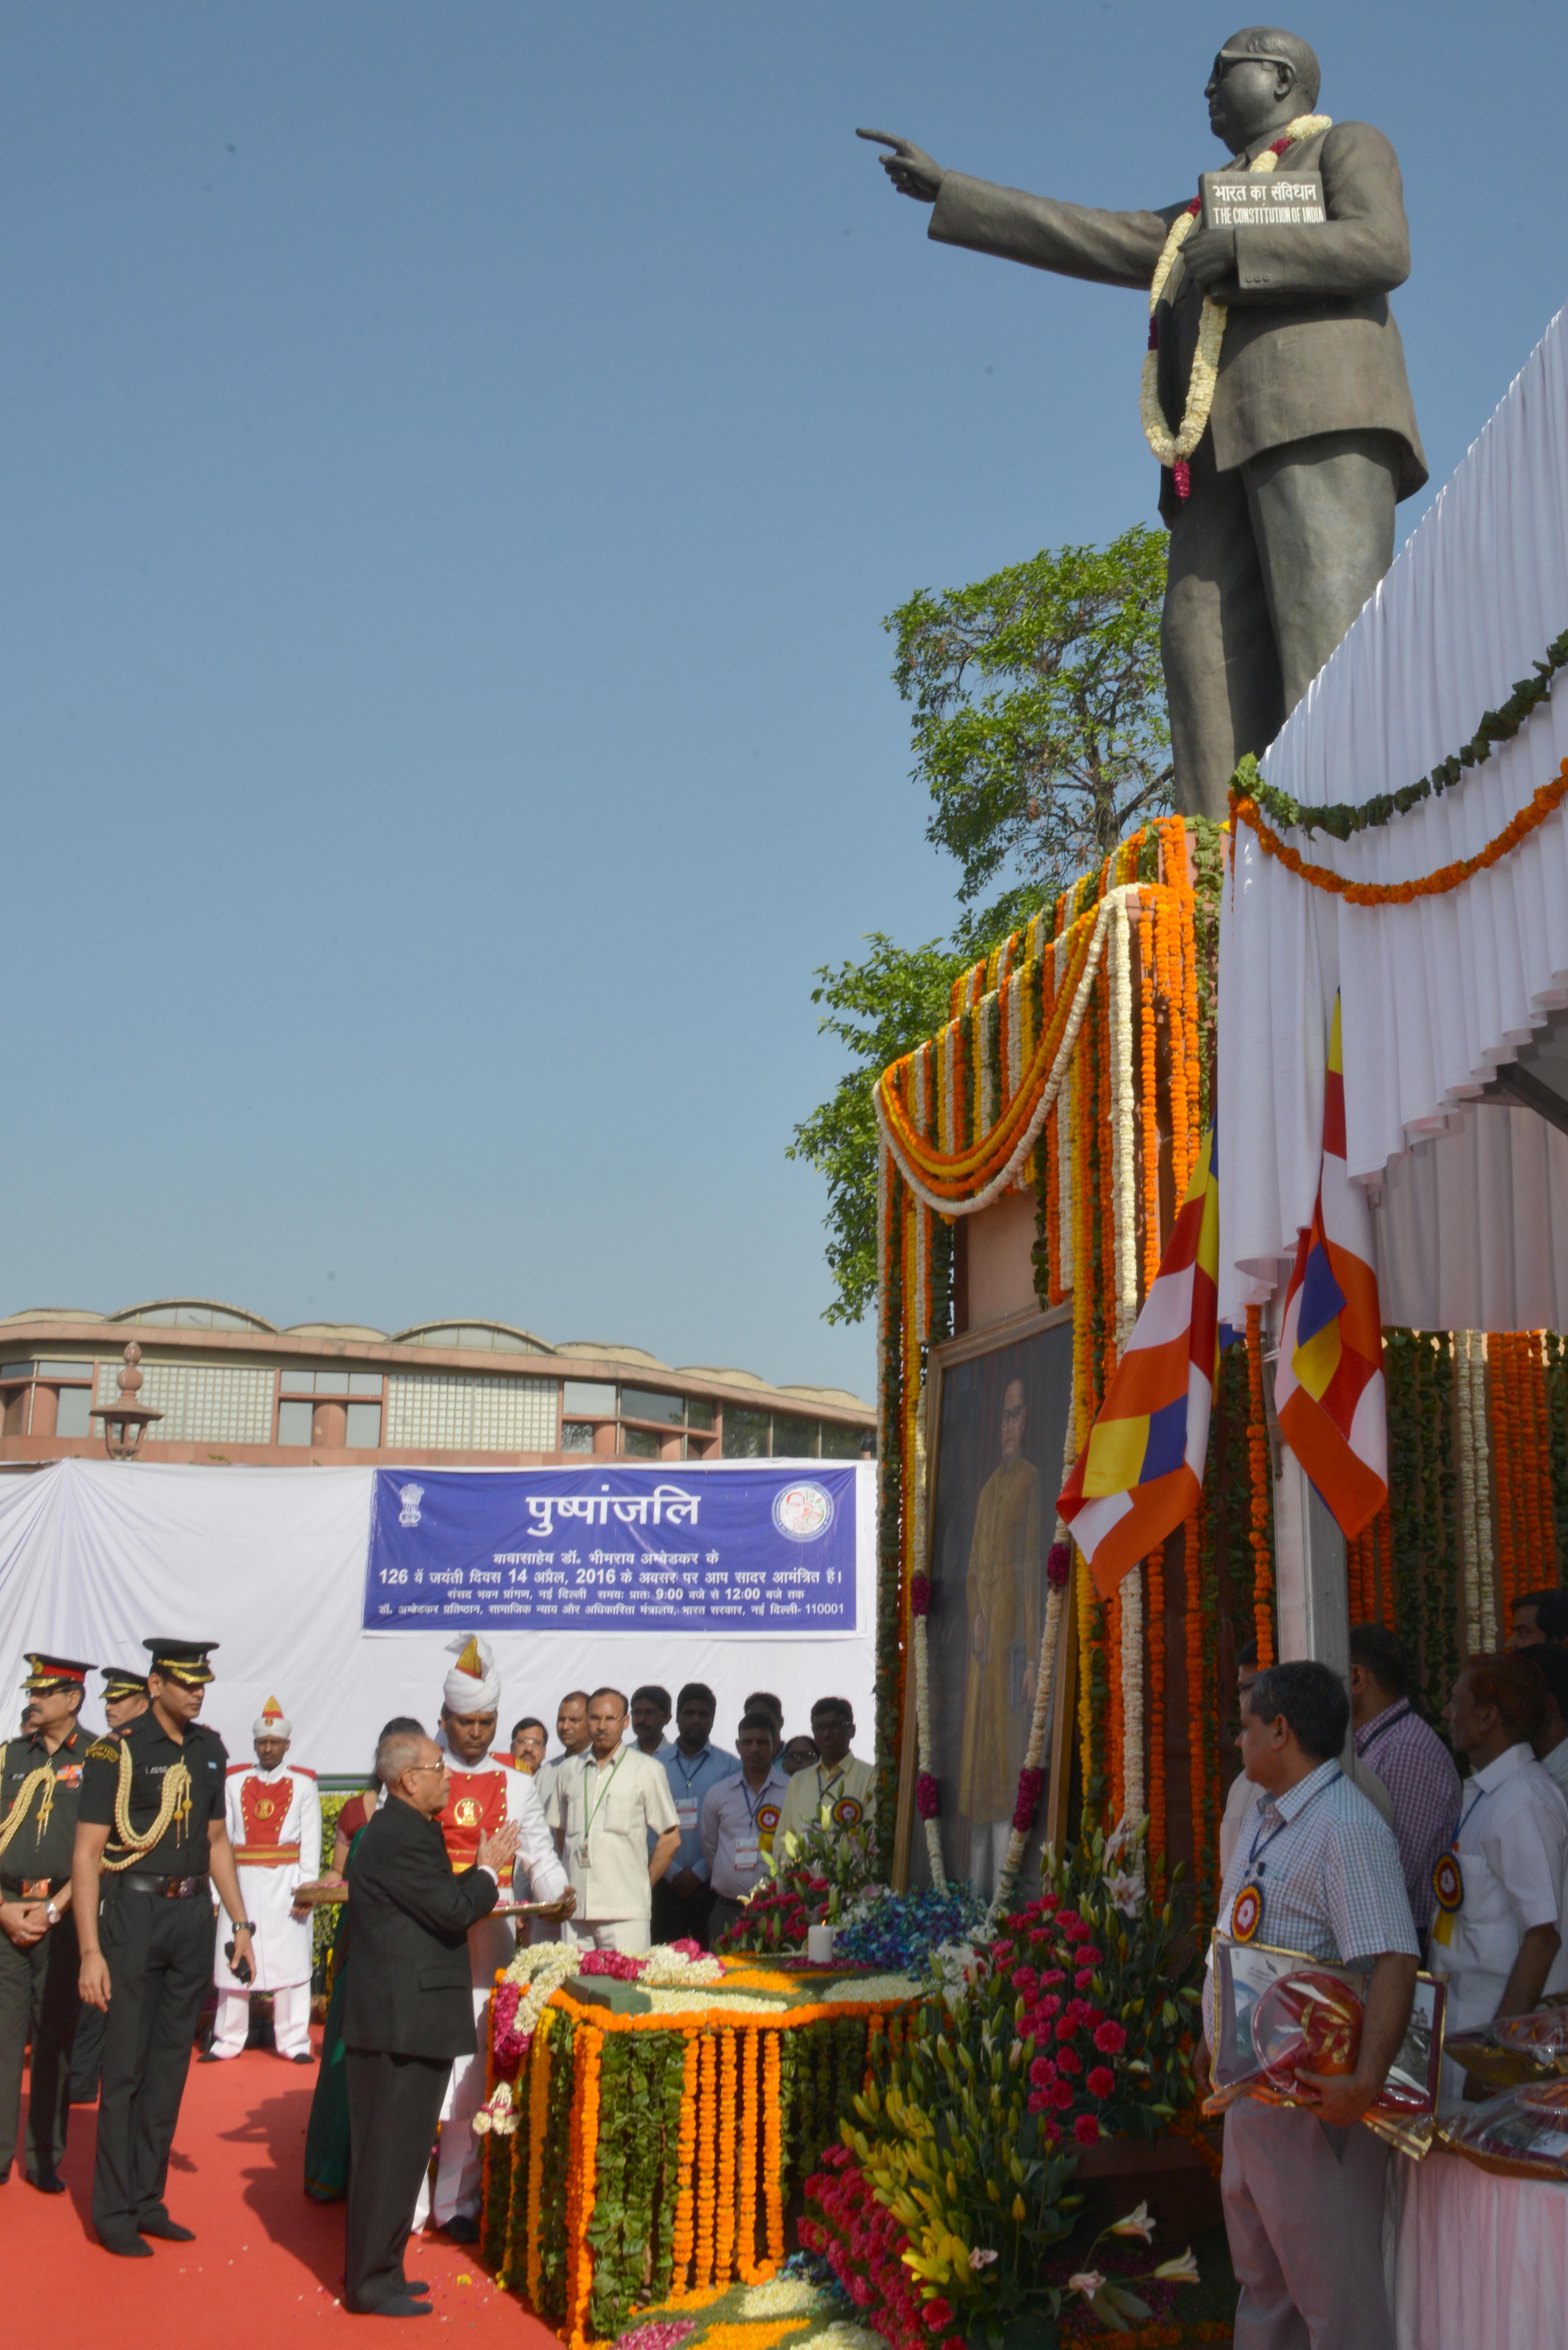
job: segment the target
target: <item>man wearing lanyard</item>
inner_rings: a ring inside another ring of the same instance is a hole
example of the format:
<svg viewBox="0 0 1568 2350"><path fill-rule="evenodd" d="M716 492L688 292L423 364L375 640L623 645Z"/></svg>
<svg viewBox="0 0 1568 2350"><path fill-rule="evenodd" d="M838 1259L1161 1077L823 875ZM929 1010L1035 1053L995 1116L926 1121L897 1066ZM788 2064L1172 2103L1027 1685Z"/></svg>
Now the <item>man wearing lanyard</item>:
<svg viewBox="0 0 1568 2350"><path fill-rule="evenodd" d="M1350 1635L1350 1685L1355 1754L1378 1773L1393 1801L1392 1827L1399 1848L1406 1888L1417 1931L1424 1939L1435 1910L1433 1871L1452 1841L1460 1813L1460 1782L1451 1756L1434 1731L1413 1710L1409 1693L1414 1679L1409 1659L1395 1635L1380 1624L1353 1626Z"/></svg>
<svg viewBox="0 0 1568 2350"><path fill-rule="evenodd" d="M654 1940L664 1943L690 1937L705 1948L713 1898L701 1833L701 1808L706 1796L716 1785L741 1772L736 1755L713 1746L710 1740L717 1704L712 1691L705 1684L691 1683L680 1689L676 1708L677 1741L663 1760L680 1832L680 1842L668 1872L653 1887L652 1930Z"/></svg>
<svg viewBox="0 0 1568 2350"><path fill-rule="evenodd" d="M824 1697L812 1707L812 1736L817 1749L818 1762L789 1778L779 1837L790 1833L800 1834L818 1825L824 1805L831 1812L830 1833L857 1829L867 1812L875 1773L873 1766L852 1755L850 1745L855 1731L855 1718L847 1700Z"/></svg>
<svg viewBox="0 0 1568 2350"><path fill-rule="evenodd" d="M769 1712L749 1711L740 1723L737 1739L741 1769L711 1787L703 1802L701 1821L701 1846L715 1898L709 1919L710 1947L740 1918L742 1903L763 1876L789 1783L774 1752L774 1724Z"/></svg>
<svg viewBox="0 0 1568 2350"><path fill-rule="evenodd" d="M1543 1705L1543 1684L1525 1653L1472 1659L1456 1682L1447 1711L1454 1744L1472 1764L1453 1850L1439 1861L1435 1877L1438 1912L1431 1930L1430 1966L1449 1981L1448 2033L1474 2028L1499 2016L1532 2012L1545 1993L1568 1987L1568 1952L1563 1934L1565 1878L1568 1875L1568 1804L1530 1747ZM1464 2078L1458 2066L1445 2059L1444 2095L1462 2094Z"/></svg>
<svg viewBox="0 0 1568 2350"><path fill-rule="evenodd" d="M641 1956L650 1945L651 1889L669 1866L680 1842L679 1821L663 1767L632 1744L624 1744L628 1711L622 1693L601 1688L588 1700L590 1747L585 1757L566 1759L556 1769L545 1796L545 1815L566 1862L568 1883L576 1898L576 1914L563 1924L562 1938L587 1947ZM649 1855L647 1838L650 1827L658 1837Z"/></svg>
<svg viewBox="0 0 1568 2350"><path fill-rule="evenodd" d="M1220 1892L1218 1932L1332 1962L1369 1966L1360 2050L1354 2072L1334 2077L1305 2075L1321 2098L1316 2108L1274 2106L1243 2096L1226 2111L1221 2191L1232 2263L1241 2289L1234 2338L1242 2350L1295 2341L1343 2350L1392 2350L1380 2248L1387 2145L1356 2124L1378 2093L1408 2022L1419 1950L1393 1834L1338 1765L1349 1722L1349 1701L1340 1679L1320 1662L1296 1661L1262 1670L1244 1701L1239 1744L1246 1774L1264 1791L1251 1831L1239 1841Z"/></svg>

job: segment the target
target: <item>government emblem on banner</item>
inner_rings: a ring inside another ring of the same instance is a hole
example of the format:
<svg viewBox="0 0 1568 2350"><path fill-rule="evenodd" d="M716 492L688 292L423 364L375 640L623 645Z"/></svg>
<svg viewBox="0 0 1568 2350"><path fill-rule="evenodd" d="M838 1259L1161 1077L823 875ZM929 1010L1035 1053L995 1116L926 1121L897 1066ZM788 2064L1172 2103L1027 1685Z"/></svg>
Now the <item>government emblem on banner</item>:
<svg viewBox="0 0 1568 2350"><path fill-rule="evenodd" d="M419 1483L411 1482L400 1487L398 1492L400 1506L399 1523L405 1527L417 1527L421 1523L421 1513L420 1505L423 1497L423 1489Z"/></svg>
<svg viewBox="0 0 1568 2350"><path fill-rule="evenodd" d="M796 1481L783 1487L774 1498L772 1513L775 1529L787 1539L800 1544L815 1541L826 1532L833 1520L834 1505L832 1498L823 1486L812 1481Z"/></svg>

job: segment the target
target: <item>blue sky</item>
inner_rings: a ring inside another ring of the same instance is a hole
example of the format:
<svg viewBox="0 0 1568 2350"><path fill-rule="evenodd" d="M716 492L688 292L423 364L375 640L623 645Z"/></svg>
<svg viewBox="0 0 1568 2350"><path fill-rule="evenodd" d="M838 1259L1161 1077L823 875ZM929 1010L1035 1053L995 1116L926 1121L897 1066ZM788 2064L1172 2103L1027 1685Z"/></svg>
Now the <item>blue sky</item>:
<svg viewBox="0 0 1568 2350"><path fill-rule="evenodd" d="M1102 539L1154 513L1156 473L1137 432L1138 302L928 244L923 211L891 195L854 125L905 130L950 164L1093 203L1171 202L1215 161L1199 91L1229 19L1149 5L542 5L35 0L0 19L0 733L6 766L4 1309L192 1293L235 1299L279 1321L476 1315L871 1393L871 1331L828 1328L818 1179L782 1152L838 1071L808 1000L812 971L877 927L915 941L951 920L952 871L928 846L881 618L918 585L953 585L1053 543ZM1329 0L1298 21L1325 61L1324 109L1377 121L1402 155L1415 265L1397 305L1435 483L1452 469L1564 296L1568 216L1560 188L1563 18L1548 5L1355 7Z"/></svg>

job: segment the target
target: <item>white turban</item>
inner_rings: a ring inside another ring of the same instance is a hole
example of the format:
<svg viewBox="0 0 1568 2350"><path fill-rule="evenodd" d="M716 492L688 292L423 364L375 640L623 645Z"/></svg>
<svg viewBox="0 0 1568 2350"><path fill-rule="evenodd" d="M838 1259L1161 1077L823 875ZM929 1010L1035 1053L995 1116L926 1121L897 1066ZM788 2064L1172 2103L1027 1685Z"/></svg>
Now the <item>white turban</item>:
<svg viewBox="0 0 1568 2350"><path fill-rule="evenodd" d="M275 1697L269 1697L261 1715L253 1723L253 1739L268 1738L279 1738L286 1741L292 1739L292 1724L285 1715Z"/></svg>
<svg viewBox="0 0 1568 2350"><path fill-rule="evenodd" d="M491 1646L481 1635L461 1637L450 1644L450 1652L458 1659L447 1675L443 1689L443 1704L456 1717L498 1711L501 1694L501 1681Z"/></svg>

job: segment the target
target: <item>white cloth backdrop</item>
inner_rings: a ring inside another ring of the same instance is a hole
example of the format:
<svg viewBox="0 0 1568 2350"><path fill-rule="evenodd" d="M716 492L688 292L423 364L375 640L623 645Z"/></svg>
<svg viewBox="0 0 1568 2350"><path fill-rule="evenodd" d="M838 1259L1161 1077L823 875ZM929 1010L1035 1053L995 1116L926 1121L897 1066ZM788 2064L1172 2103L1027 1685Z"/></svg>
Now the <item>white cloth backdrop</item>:
<svg viewBox="0 0 1568 2350"><path fill-rule="evenodd" d="M203 1714L239 1760L252 1753L251 1725L274 1694L295 1726L290 1759L332 1776L366 1772L382 1722L404 1711L433 1727L455 1629L364 1632L360 1627L373 1469L209 1467L70 1461L0 1479L0 1734L13 1735L19 1721L24 1653L33 1648L124 1667L146 1662L143 1638L172 1635L220 1641ZM743 1697L759 1686L781 1696L789 1731L808 1729L810 1701L826 1693L847 1696L857 1711L857 1752L872 1755L875 1600L875 1467L857 1467L857 1633L850 1635L685 1636L674 1630L489 1633L503 1673L500 1740L524 1712L554 1724L557 1699L570 1688L660 1682L674 1695L684 1679L707 1680L720 1700L715 1738L731 1748ZM96 1675L84 1714L96 1727L103 1719ZM718 1474L686 1464L682 1475Z"/></svg>
<svg viewBox="0 0 1568 2350"><path fill-rule="evenodd" d="M1397 2350L1549 2350L1563 2342L1568 2324L1568 2185L1495 2175L1453 2155L1435 2151L1417 2164L1396 2154L1389 2162L1384 2254Z"/></svg>
<svg viewBox="0 0 1568 2350"><path fill-rule="evenodd" d="M1357 908L1300 881L1241 827L1222 914L1219 1003L1219 1126L1222 1319L1270 1291L1311 1212L1320 1154L1327 1022L1336 985L1342 988L1348 1170L1371 1183L1407 1148L1449 1128L1457 1110L1568 996L1568 822L1560 807L1512 853L1449 894L1385 908ZM1268 781L1306 805L1364 800L1417 779L1461 745L1568 624L1568 313L1560 313L1481 434L1262 763ZM1379 884L1416 879L1481 849L1558 770L1568 753L1568 671L1551 700L1455 787L1343 844L1324 834L1287 836L1310 862ZM1442 1265L1443 1327L1563 1326L1561 1309L1522 1312L1513 1268L1474 1243L1461 1263ZM1392 1182L1383 1206L1388 1262L1422 1294L1439 1279L1419 1176ZM1476 1230L1507 1218L1515 1202L1511 1153L1485 1141L1464 1171L1476 1184ZM1568 1159L1559 1148L1536 1152L1554 1236L1568 1229ZM1385 1293L1386 1320L1426 1320Z"/></svg>

